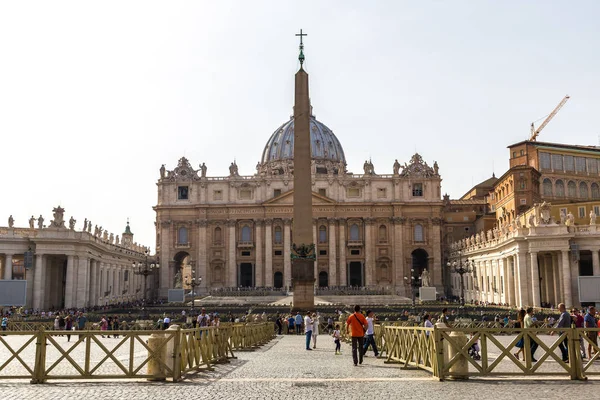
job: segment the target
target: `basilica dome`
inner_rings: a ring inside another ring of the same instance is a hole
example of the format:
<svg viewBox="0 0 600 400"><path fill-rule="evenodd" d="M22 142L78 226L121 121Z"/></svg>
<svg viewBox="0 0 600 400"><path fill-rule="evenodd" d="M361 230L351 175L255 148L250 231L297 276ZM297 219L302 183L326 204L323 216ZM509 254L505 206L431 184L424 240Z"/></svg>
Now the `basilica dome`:
<svg viewBox="0 0 600 400"><path fill-rule="evenodd" d="M328 161L337 164L346 164L344 152L339 141L330 129L311 115L310 120L311 158L319 164ZM294 155L294 117L282 125L272 134L263 151L261 162L264 164L287 160L292 160Z"/></svg>

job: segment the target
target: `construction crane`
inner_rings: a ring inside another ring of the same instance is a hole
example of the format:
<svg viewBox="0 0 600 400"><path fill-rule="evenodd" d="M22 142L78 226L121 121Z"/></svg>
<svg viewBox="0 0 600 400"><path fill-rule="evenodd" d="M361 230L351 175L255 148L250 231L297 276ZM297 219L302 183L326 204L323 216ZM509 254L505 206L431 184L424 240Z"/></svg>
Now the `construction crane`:
<svg viewBox="0 0 600 400"><path fill-rule="evenodd" d="M564 105L570 97L568 94L562 100L556 107L546 118L536 130L535 126L533 121L531 124L531 135L528 141L536 141L536 139L539 134L544 128L552 119Z"/></svg>

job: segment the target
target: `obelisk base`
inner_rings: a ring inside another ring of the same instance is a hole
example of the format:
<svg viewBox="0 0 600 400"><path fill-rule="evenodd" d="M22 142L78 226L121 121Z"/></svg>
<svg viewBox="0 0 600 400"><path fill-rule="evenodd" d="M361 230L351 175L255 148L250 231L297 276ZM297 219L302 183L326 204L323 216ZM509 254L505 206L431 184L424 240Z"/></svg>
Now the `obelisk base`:
<svg viewBox="0 0 600 400"><path fill-rule="evenodd" d="M292 312L300 311L302 313L315 310L314 299L314 282L315 282L313 269L314 267L314 260L310 259L294 259L292 262L292 273L293 293Z"/></svg>

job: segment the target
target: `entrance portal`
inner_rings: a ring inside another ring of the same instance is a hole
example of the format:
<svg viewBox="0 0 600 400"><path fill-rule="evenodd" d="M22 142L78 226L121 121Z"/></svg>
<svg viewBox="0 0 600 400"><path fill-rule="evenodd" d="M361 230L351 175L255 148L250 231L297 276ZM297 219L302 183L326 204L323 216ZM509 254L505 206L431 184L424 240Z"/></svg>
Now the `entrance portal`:
<svg viewBox="0 0 600 400"><path fill-rule="evenodd" d="M239 269L239 286L246 287L254 287L254 282L253 265L250 263L241 263Z"/></svg>
<svg viewBox="0 0 600 400"><path fill-rule="evenodd" d="M276 272L274 275L274 287L278 289L281 289L283 286L283 274L280 272Z"/></svg>
<svg viewBox="0 0 600 400"><path fill-rule="evenodd" d="M363 287L363 272L362 263L358 261L353 261L349 263L349 269L348 280L349 286L356 287Z"/></svg>
<svg viewBox="0 0 600 400"><path fill-rule="evenodd" d="M427 268L429 273L432 274L428 267L428 254L425 250L421 249L416 249L411 253L412 257L412 267L414 270L414 276L417 280L422 274L425 268Z"/></svg>
<svg viewBox="0 0 600 400"><path fill-rule="evenodd" d="M321 271L319 274L319 287L327 287L328 285L328 273L324 271Z"/></svg>

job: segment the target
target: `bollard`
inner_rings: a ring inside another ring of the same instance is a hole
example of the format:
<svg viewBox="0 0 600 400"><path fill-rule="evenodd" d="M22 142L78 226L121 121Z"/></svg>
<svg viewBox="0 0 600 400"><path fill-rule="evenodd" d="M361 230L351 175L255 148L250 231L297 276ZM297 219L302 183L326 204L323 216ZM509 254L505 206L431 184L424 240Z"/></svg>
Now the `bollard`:
<svg viewBox="0 0 600 400"><path fill-rule="evenodd" d="M166 336L172 338L168 341L165 347L166 358L164 359L167 366L173 371L175 371L174 364L176 358L174 353L175 351L175 336L169 335ZM179 330L179 325L170 325L166 331L170 332Z"/></svg>
<svg viewBox="0 0 600 400"><path fill-rule="evenodd" d="M164 367L164 363L166 362L167 351L166 346L162 346L166 339L163 333L152 333L148 339L147 343L150 350L148 355L149 359L147 368L148 374L153 376L146 379L149 381L164 381L166 378ZM153 353L155 357L151 357ZM160 350L156 350L160 348Z"/></svg>
<svg viewBox="0 0 600 400"><path fill-rule="evenodd" d="M444 361L445 363L458 354L458 359L449 369L447 378L457 380L468 379L469 362L465 356L455 347L450 346L447 342L444 345L444 352L447 357L445 355ZM461 348L467 345L468 339L465 333L457 331L451 331L449 335L457 345Z"/></svg>

